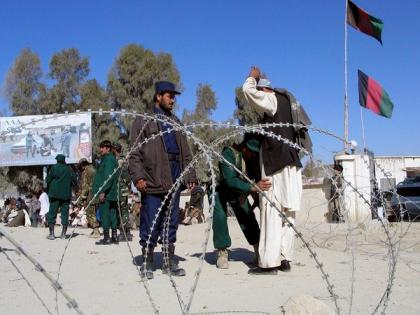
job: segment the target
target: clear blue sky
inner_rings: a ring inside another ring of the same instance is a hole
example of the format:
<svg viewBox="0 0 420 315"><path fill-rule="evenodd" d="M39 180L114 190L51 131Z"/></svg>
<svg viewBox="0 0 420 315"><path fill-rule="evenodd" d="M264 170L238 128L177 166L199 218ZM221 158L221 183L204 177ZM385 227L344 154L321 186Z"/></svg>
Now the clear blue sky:
<svg viewBox="0 0 420 315"><path fill-rule="evenodd" d="M91 77L106 85L108 73L121 48L130 43L137 43L156 52L162 51L171 53L180 72L185 91L178 101L182 108L194 108L196 87L200 83L209 83L217 94L218 106L213 118L219 121L230 118L234 110L234 89L243 83L251 65L258 65L269 77L276 87L284 87L292 91L306 108L315 126L343 136L344 54L344 0L256 1L241 0L185 1L162 0L158 1L56 1L15 1L1 1L0 18L0 76L3 82L10 67L23 48L28 47L40 55L45 73L52 55L64 48L76 47L90 59ZM373 39L349 27L348 32L350 127L350 139L354 139L362 146L360 115L357 90L357 68L379 81L395 104L393 118L387 119L364 110L366 145L378 155L420 155L420 24L419 20L420 4L419 0L392 1L370 0L355 0L356 4L384 21L383 46ZM327 161L331 161L331 154L343 147L337 141L323 136L314 135L315 155ZM7 115L8 102L2 96L0 110Z"/></svg>

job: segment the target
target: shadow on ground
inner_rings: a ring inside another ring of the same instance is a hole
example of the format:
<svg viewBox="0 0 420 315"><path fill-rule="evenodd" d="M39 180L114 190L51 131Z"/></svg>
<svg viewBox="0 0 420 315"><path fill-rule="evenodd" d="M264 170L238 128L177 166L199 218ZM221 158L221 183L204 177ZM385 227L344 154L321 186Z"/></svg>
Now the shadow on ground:
<svg viewBox="0 0 420 315"><path fill-rule="evenodd" d="M154 269L159 268L162 266L163 262L163 253L161 252L154 252L153 261L153 265ZM139 256L135 256L133 260L133 264L137 266L141 266L143 264L143 260L142 255L137 255ZM182 257L175 255L174 258L178 261L185 261L186 259Z"/></svg>

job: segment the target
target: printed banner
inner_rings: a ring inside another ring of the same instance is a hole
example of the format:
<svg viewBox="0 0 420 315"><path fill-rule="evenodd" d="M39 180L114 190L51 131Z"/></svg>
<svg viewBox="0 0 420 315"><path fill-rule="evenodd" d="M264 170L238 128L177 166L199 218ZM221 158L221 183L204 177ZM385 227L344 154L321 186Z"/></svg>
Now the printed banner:
<svg viewBox="0 0 420 315"><path fill-rule="evenodd" d="M85 158L91 163L92 157L91 113L81 113L79 114L57 115L39 115L7 117L0 117L0 166L21 166L44 165L56 164L55 158L57 154L62 154L66 156L66 164L78 163L81 158Z"/></svg>

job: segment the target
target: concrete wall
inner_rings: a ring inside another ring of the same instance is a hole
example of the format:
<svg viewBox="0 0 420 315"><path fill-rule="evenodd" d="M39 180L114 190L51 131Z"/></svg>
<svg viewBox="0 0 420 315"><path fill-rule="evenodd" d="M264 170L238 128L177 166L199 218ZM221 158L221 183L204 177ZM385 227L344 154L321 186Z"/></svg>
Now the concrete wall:
<svg viewBox="0 0 420 315"><path fill-rule="evenodd" d="M322 183L323 184L305 185L303 189L302 203L302 207L301 211L297 212L296 220L297 224L312 223L316 223L327 222L329 217L329 211L328 204L330 188L328 184Z"/></svg>
<svg viewBox="0 0 420 315"><path fill-rule="evenodd" d="M334 159L343 166L343 177L348 184L343 183L343 201L344 207L348 212L348 218L350 222L363 222L367 220L371 220L371 213L370 206L364 202L366 199L369 203L371 199L371 184L370 179L369 156L356 154L352 155L341 155L337 155Z"/></svg>
<svg viewBox="0 0 420 315"><path fill-rule="evenodd" d="M297 224L308 223L314 223L327 222L328 214L328 202L329 186L323 183L321 184L305 185L303 189L302 204L302 210L297 213ZM190 195L187 190L181 193L180 204L180 208L184 208L187 201L189 201ZM209 213L209 202L207 196L204 199L204 213L207 219ZM259 210L256 208L255 213L259 221Z"/></svg>
<svg viewBox="0 0 420 315"><path fill-rule="evenodd" d="M327 181L321 182L318 181L314 184L308 184L303 186L302 207L301 211L297 212L297 224L329 222L329 194L330 188ZM339 155L335 158L343 167L343 177L354 187L356 187L366 200L371 201L371 188L369 168L369 157L366 155ZM381 166L390 177L396 178L396 183L401 182L406 176L406 169L420 167L420 157L376 157L375 162ZM371 220L371 211L369 207L361 197L350 187L344 187L344 197L343 201L349 212L349 218L351 222L362 222L366 220ZM184 208L186 202L191 198L187 190L181 194L180 207ZM380 178L385 178L384 172L379 170L376 165L375 169L376 179L380 185ZM208 198L204 197L204 213L207 217L209 213L209 205ZM258 208L255 213L259 216Z"/></svg>

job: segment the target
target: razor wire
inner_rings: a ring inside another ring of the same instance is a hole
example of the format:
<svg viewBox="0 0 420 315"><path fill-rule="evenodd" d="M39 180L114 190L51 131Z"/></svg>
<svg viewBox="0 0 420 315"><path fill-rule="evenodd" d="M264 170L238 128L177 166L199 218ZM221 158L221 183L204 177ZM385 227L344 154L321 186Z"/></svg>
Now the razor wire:
<svg viewBox="0 0 420 315"><path fill-rule="evenodd" d="M333 286L329 283L328 276L323 269L322 265L316 256L316 253L313 252L308 243L304 240L302 235L297 231L293 224L289 221L285 215L281 213L282 217L288 222L298 236L303 241L310 253L310 257L314 259L317 264L317 267L320 269L323 276L322 278L326 281L328 290L333 298L335 302L338 313L339 313L339 309L336 300L336 296L333 291ZM241 174L245 177L247 181L254 185L259 191L261 193L265 196L273 207L277 209L280 213L282 211L266 196L264 192L263 192L244 174L240 171L232 164L221 156L221 155L213 151L213 154L217 155L219 159L221 159L231 167L237 172ZM287 140L275 135L272 133L266 133L274 138L286 142ZM249 127L239 126L235 126L235 127L244 129L246 131L251 131L252 129L247 130ZM186 311L188 312L191 303L188 303ZM190 295L190 299L192 300L193 295ZM199 274L196 274L196 279L198 278ZM283 126L285 125L279 124ZM268 125L264 125L265 127Z"/></svg>
<svg viewBox="0 0 420 315"><path fill-rule="evenodd" d="M287 218L275 204L268 198L266 194L255 185L252 180L251 180L244 174L240 171L232 164L221 156L219 153L213 152L219 159L221 159L236 171L244 176L248 182L252 183L263 196L267 199L271 206L275 208L291 227L306 246L306 247L310 253L310 257L314 259L318 267L323 275L322 277L327 284L327 288L331 295L336 305L336 308L339 314L339 310L337 302L337 297L333 291L333 287L328 279L329 276L325 272L322 265L319 261L315 252L311 248L309 244L303 238L302 234L297 231L294 225ZM296 144L292 143L286 139L285 139L272 133L267 133L262 131L263 135L265 133L271 136L271 137L276 138L280 141L289 142L288 144L293 146L293 145L297 146ZM245 131L252 131L256 132L258 131L253 129L245 126L236 126L237 128L241 128ZM269 126L266 123L265 127ZM284 126L287 124L281 125Z"/></svg>
<svg viewBox="0 0 420 315"><path fill-rule="evenodd" d="M111 176L110 175L110 177L111 177ZM71 237L70 238L71 240Z"/></svg>
<svg viewBox="0 0 420 315"><path fill-rule="evenodd" d="M390 246L389 249L390 258L389 263L389 269L390 275L388 279L388 283L386 289L379 302L375 308L372 314L375 314L379 309L381 305L383 305L382 314L385 314L391 291L395 277L396 268L399 251L399 245L400 241L397 241L395 245L393 244L391 245L392 240L391 236L387 234ZM395 189L393 193L395 193L398 200L398 206L400 213L401 220L403 218L402 204L401 200L406 197L396 194ZM384 170L380 165L380 164L373 160L373 162L383 174L390 184L390 176ZM372 211L372 215L375 215L380 222L385 228L385 220L379 216L378 212ZM367 156L370 161L370 157L368 155L363 155L362 161L366 164L369 162L363 157ZM377 185L376 178L374 178L375 185ZM375 195L373 199L377 198ZM370 204L371 208L373 210L372 206ZM379 201L383 201L383 199Z"/></svg>
<svg viewBox="0 0 420 315"><path fill-rule="evenodd" d="M30 255L28 251L27 251L16 241L2 228L0 226L0 234L6 238L9 242L13 244L18 251L34 265L36 270L42 273L47 280L51 283L52 287L62 295L67 301L67 305L69 308L74 310L77 314L81 315L85 314L81 310L78 304L75 299L71 298L71 296L65 291L60 283L54 279L38 261Z"/></svg>
<svg viewBox="0 0 420 315"><path fill-rule="evenodd" d="M112 178L120 170L120 166L115 169L113 173L109 175L107 179L104 182L102 186L98 189L98 193L93 196L91 200L86 206L87 209L91 204L97 197L102 189ZM150 292L150 289L147 284L147 278L144 278L142 281L146 289L146 293L148 294L150 301L155 312L158 314L159 312L154 302ZM64 257L73 235L77 229L77 225L73 230L64 249L62 257L60 261L59 270L58 274L60 274L61 267L64 260ZM163 131L156 134L149 138L144 140L144 143L146 143L156 138L161 137L166 133L172 132L172 129L164 132ZM161 211L163 207L160 207L154 221L152 226L151 231L153 231L157 218ZM154 120L155 118L144 115L147 119ZM131 151L127 155L127 159L129 158L130 154L136 147L133 147ZM182 303L179 294L177 295L182 306ZM149 247L151 234L149 234L149 240L148 245ZM134 259L134 256L130 248L130 251ZM141 143L137 146L140 147L143 143Z"/></svg>
<svg viewBox="0 0 420 315"><path fill-rule="evenodd" d="M9 256L6 252L6 249L5 249L0 246L0 252L4 254L7 259L16 270L18 273L22 278L40 302L43 307L47 312L48 314L52 315L52 314L45 302L35 289L27 278L20 269Z"/></svg>
<svg viewBox="0 0 420 315"><path fill-rule="evenodd" d="M232 125L225 123L220 124L212 123L202 124L204 123L200 123L196 124L193 124L188 126L184 126L185 129L189 127L194 128L198 126L201 127L206 126L204 125L211 126L228 126L232 127ZM339 137L333 135L333 134L321 129L308 126L303 126L305 127L312 130L320 133L323 134L332 136L340 140L344 140ZM280 124L273 124L267 125L269 124L258 125L262 128L267 128L276 125L280 126ZM65 250L66 250L74 232L74 229L73 232L70 237L66 247L65 246ZM99 110L101 111L97 111L97 113L102 114L107 112L104 111ZM293 124L281 124L281 126L290 126ZM282 141L288 143L283 139L277 138L277 140ZM179 131L183 132L184 130L183 128L180 128ZM208 156L210 159L208 162L211 162L211 158L209 154ZM115 111L109 111L112 113L118 113ZM298 237L300 236L295 229L295 233L296 232ZM369 203L366 199L365 201L369 206ZM244 127L243 130L247 130L247 127ZM353 187L352 186L353 190L357 190L357 189ZM64 258L64 251L63 256L61 262ZM389 287L388 294L389 292L390 294L390 289ZM64 114L68 116L69 113ZM162 137L163 134L158 135ZM253 127L257 129L254 125ZM127 114L131 114L129 113L124 113ZM275 135L272 137L275 138ZM237 127L239 126L235 126L233 127ZM362 197L364 196L360 196L358 197ZM175 130L176 128L172 129ZM389 297L389 294L388 295L387 297ZM395 266L395 264L392 265ZM108 180L110 179L109 177ZM60 266L61 268L61 263Z"/></svg>
<svg viewBox="0 0 420 315"><path fill-rule="evenodd" d="M327 284L327 288L333 298L337 311L339 312L337 301L337 297L333 291L333 287L328 280L328 276L323 269L322 265L319 261L315 252L314 253L309 244L303 238L302 234L297 231L295 227L272 201L270 201L266 195L257 187L267 200L270 202L271 206L277 209L282 217L288 223L303 242L310 253L310 257L313 258L317 265L323 275L322 277ZM299 148L298 145L273 133L269 132L267 134L277 140L282 141L295 148ZM285 124L280 123L276 124L264 124L259 126L267 128L273 125L283 127L295 126L295 128L301 128L305 126L298 124ZM166 117L153 117L149 118L153 121L158 121L170 123ZM76 227L73 231L67 243L61 260L59 269L61 269L62 262L66 251ZM192 133L186 129L190 126L178 126L178 128L185 132L188 135L192 137ZM97 191L99 192L112 177L117 172L118 168L117 167L104 183L102 187ZM151 116L146 114L128 113L123 113L136 116L141 116L147 119ZM235 126L235 128L243 129L245 131L252 131L255 129L245 126ZM164 132L161 131L151 137L155 138L159 136L163 136ZM185 309L188 311L192 301L192 297L190 296L190 302ZM156 221L156 216L153 221L151 230L153 231ZM199 273L197 273L194 283L198 282ZM192 124L191 127L201 126L204 124ZM149 234L149 239L147 243L147 248L150 244L150 240L151 234ZM231 124L221 124L223 125L231 127ZM146 143L150 140L146 138L144 141ZM241 172L235 167L234 167L237 172ZM246 179L252 183L250 179L246 177ZM97 197L96 195L91 199L93 200ZM224 159L219 154L218 157ZM116 113L115 111L111 111L109 112ZM161 207L158 212L162 211ZM267 132L262 131L263 134ZM170 133L173 130L169 130ZM307 154L310 152L304 152ZM225 160L225 162L231 163ZM213 125L219 125L217 124L212 124ZM129 154L127 156L128 159Z"/></svg>
<svg viewBox="0 0 420 315"><path fill-rule="evenodd" d="M175 290L179 302L181 307L182 312L188 311L192 301L198 281L198 278L201 272L202 262L203 264L205 252L207 247L208 239L211 228L211 220L208 220L208 227L205 232L206 240L203 244L203 250L199 259L200 263L200 268L196 271L194 283L190 291L190 300L188 305L184 307L184 304L182 300L181 296L177 290L175 282L172 277L171 272L167 272L169 277L172 285ZM201 154L200 155L196 155L190 163L181 174L176 181L170 190L165 196L157 212L153 221L151 229L152 232L159 216L170 195L174 193L182 180L185 174L188 173L190 168L199 161ZM168 239L168 236L164 237L164 260L168 263L168 259L167 255L168 251L167 244L165 244L165 239ZM168 224L172 209L171 202L168 207L168 213L166 223ZM211 197L210 209L210 213L212 213L214 205L214 197ZM148 237L148 239L146 242L146 247L149 247L150 245L151 232ZM145 267L145 262L147 259L148 252L147 250L143 262L143 270ZM212 196L214 196L215 185L212 185ZM212 178L213 178L212 182L215 183L215 177L213 174ZM146 277L144 281L148 281ZM219 141L214 145L217 145ZM166 226L166 232L168 229Z"/></svg>
<svg viewBox="0 0 420 315"><path fill-rule="evenodd" d="M378 307L389 299L391 289L395 272L396 264L396 259L391 236L383 220L378 216L378 218L380 221L383 229L388 239L389 250L391 254L389 259L390 271L388 279L388 284L383 295L373 313L374 315L376 312ZM351 243L352 259L352 267L351 286L350 295L349 310L350 314L353 302L354 286L355 276L354 245L355 244ZM370 203L360 191L349 181L347 181L343 176L342 179L347 186L351 188L354 193L358 195L358 197L362 199L364 203L368 205L369 209L373 208ZM348 231L351 239L352 237L352 230L350 226L350 221L348 217L348 210L344 213L347 217L348 227ZM322 163L320 167L325 167Z"/></svg>
<svg viewBox="0 0 420 315"><path fill-rule="evenodd" d="M390 252L390 275L388 279L388 284L385 290L384 294L378 304L378 308L382 302L384 304L384 308L383 313L386 308L386 304L389 298L392 285L395 273L396 267L396 259L394 250L392 240L386 227L382 219L378 217L385 232L387 236L389 242ZM359 198L362 198L365 203L369 206L369 209L371 209L370 203L351 183L347 181L343 178L345 182L349 185L354 192L359 195ZM284 141L282 142L287 143L293 147L300 149L302 151L307 151L301 148L296 144L290 144L290 141ZM354 260L353 262L352 273L352 278L354 275ZM310 155L313 160L312 154L308 152L304 152L305 154ZM279 136L277 136L277 140L281 140ZM352 292L351 294L351 302L352 300ZM377 312L375 308L374 313ZM352 283L355 281L352 279ZM279 126L282 124L278 124ZM354 258L354 253L353 256ZM353 292L353 287L352 290ZM351 307L350 310L351 312Z"/></svg>

